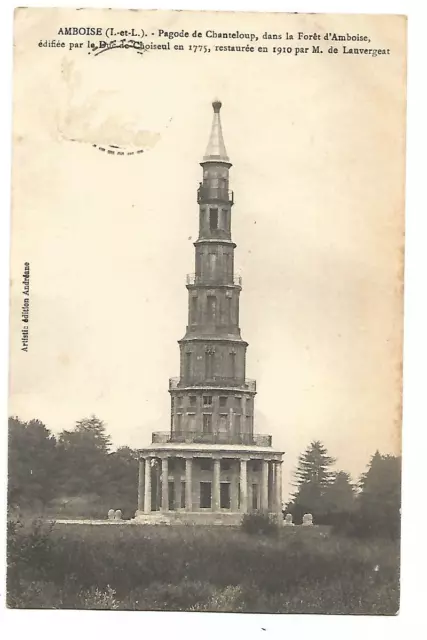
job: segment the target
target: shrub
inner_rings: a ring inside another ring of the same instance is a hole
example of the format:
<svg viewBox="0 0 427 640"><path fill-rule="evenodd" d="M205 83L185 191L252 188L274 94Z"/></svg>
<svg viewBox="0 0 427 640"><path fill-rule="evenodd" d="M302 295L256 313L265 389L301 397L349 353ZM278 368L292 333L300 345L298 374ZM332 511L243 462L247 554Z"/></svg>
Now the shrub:
<svg viewBox="0 0 427 640"><path fill-rule="evenodd" d="M60 591L53 582L47 582L43 580L20 580L18 588L11 589L8 584L7 603L8 607L12 608L39 609L58 609L63 608L63 603Z"/></svg>
<svg viewBox="0 0 427 640"><path fill-rule="evenodd" d="M241 522L241 530L249 534L261 534L271 536L278 534L278 523L276 518L271 514L257 511L259 512L245 513Z"/></svg>
<svg viewBox="0 0 427 640"><path fill-rule="evenodd" d="M49 570L52 564L52 556L53 542L51 533L55 523L46 524L41 518L36 518L31 523L26 523L20 520L9 520L7 524L7 562L9 571L13 571L18 568L23 569L26 567Z"/></svg>
<svg viewBox="0 0 427 640"><path fill-rule="evenodd" d="M117 497L113 497L107 500L100 497L96 494L86 494L77 496L65 496L51 500L45 508L43 512L46 517L50 517L64 519L83 519L106 520L109 509L121 509L123 519L130 519L134 517L136 508L132 500L126 501Z"/></svg>
<svg viewBox="0 0 427 640"><path fill-rule="evenodd" d="M207 602L203 603L199 603L190 608L191 611L224 612L230 612L235 613L245 611L244 593L242 587L238 586L227 586L224 588L215 588L211 596Z"/></svg>
<svg viewBox="0 0 427 640"><path fill-rule="evenodd" d="M151 583L149 587L133 589L128 596L123 600L124 609L164 611L171 611L206 610L207 603L213 598L215 591L215 587L208 582L204 581L195 581L184 579L176 584L168 583L163 583L158 581Z"/></svg>
<svg viewBox="0 0 427 640"><path fill-rule="evenodd" d="M8 568L8 606L19 608L110 609L192 611L239 611L269 613L394 613L398 607L398 545L394 541L383 539L352 540L345 536L328 536L320 528L282 528L277 536L266 535L258 523L272 523L272 531L280 530L272 518L251 514L246 524L255 535L230 527L182 527L56 525L52 533L38 523L23 525L13 522L9 523Z"/></svg>
<svg viewBox="0 0 427 640"><path fill-rule="evenodd" d="M333 533L356 538L387 538L393 540L398 540L400 536L400 517L398 513L395 517L384 517L367 514L360 509L344 518L333 523Z"/></svg>
<svg viewBox="0 0 427 640"><path fill-rule="evenodd" d="M79 598L81 601L81 607L78 608L97 610L117 610L119 607L119 603L116 598L116 591L109 586L108 585L105 591L93 586L92 588L79 594Z"/></svg>
<svg viewBox="0 0 427 640"><path fill-rule="evenodd" d="M23 591L29 591L27 600L32 601L40 596L41 590L40 584L31 585L35 573L41 582L48 576L53 565L53 543L51 535L53 524L47 526L41 519L35 519L30 523L26 523L19 519L13 520L9 519L7 523L7 585L9 597L8 601L12 603L15 599L19 600Z"/></svg>

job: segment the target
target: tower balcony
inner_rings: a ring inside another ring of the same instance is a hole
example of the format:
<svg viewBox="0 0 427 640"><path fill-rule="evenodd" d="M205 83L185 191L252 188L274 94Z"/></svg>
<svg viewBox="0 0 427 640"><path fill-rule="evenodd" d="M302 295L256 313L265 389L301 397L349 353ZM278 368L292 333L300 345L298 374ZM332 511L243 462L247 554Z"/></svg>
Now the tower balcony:
<svg viewBox="0 0 427 640"><path fill-rule="evenodd" d="M234 192L230 190L219 187L215 187L207 186L201 184L198 189L197 194L197 200L198 204L209 201L221 201L221 202L233 205L234 203Z"/></svg>
<svg viewBox="0 0 427 640"><path fill-rule="evenodd" d="M229 285L238 286L242 287L242 277L238 275L234 275L230 278L220 277L200 276L193 273L191 274L187 274L186 279L186 285L198 285L215 286L220 285L225 286Z"/></svg>
<svg viewBox="0 0 427 640"><path fill-rule="evenodd" d="M203 380L187 382L178 377L169 378L169 390L177 390L187 388L198 389L233 388L248 391L255 393L256 391L256 380L252 379L246 379L242 381L231 378L227 378L218 376L214 376L208 380Z"/></svg>
<svg viewBox="0 0 427 640"><path fill-rule="evenodd" d="M209 444L257 446L266 447L272 447L272 436L264 434L244 433L209 433L182 431L169 431L165 432L152 432L152 444L182 443L190 443Z"/></svg>

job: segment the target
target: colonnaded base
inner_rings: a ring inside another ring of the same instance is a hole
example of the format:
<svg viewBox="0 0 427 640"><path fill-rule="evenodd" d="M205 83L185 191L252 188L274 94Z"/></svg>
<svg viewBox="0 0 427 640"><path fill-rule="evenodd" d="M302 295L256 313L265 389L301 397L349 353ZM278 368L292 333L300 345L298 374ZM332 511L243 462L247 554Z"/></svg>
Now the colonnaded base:
<svg viewBox="0 0 427 640"><path fill-rule="evenodd" d="M153 442L145 450L140 450L137 512L133 522L144 524L168 524L239 525L245 513L259 511L281 516L282 509L281 490L281 474L282 452L274 451L271 446L232 444L223 445L216 443L206 445L194 442L182 443L169 442Z"/></svg>

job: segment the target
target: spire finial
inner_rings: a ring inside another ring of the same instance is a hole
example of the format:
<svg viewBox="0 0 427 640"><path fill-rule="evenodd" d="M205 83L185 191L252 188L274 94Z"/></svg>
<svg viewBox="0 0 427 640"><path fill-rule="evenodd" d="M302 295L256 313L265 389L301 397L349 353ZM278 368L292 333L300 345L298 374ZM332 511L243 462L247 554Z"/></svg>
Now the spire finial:
<svg viewBox="0 0 427 640"><path fill-rule="evenodd" d="M219 113L220 109L221 109L222 105L221 101L217 98L215 98L212 103L213 109L214 109L214 113Z"/></svg>
<svg viewBox="0 0 427 640"><path fill-rule="evenodd" d="M229 163L229 159L226 150L223 138L220 116L220 111L222 104L218 98L214 98L212 105L214 112L211 133L210 137L203 161L204 162L224 162Z"/></svg>

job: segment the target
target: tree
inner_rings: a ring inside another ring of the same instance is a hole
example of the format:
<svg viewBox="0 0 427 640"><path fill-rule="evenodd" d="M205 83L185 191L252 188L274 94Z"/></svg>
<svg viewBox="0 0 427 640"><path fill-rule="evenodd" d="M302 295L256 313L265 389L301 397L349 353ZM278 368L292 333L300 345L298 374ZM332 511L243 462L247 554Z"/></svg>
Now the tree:
<svg viewBox="0 0 427 640"><path fill-rule="evenodd" d="M108 460L108 454L111 444L110 439L106 431L105 423L95 416L90 417L76 422L76 428L71 431L64 430L59 436L58 453L61 464L61 475L60 484L63 492L68 495L79 495L91 493L102 495L108 488L107 478Z"/></svg>
<svg viewBox="0 0 427 640"><path fill-rule="evenodd" d="M295 472L295 477L297 481L296 485L300 487L303 485L312 484L324 489L330 485L335 475L330 471L330 467L335 463L335 459L329 456L325 447L320 441L313 441L302 455L299 456L298 462L298 466Z"/></svg>
<svg viewBox="0 0 427 640"><path fill-rule="evenodd" d="M49 430L41 421L34 419L28 422L21 421L18 417L10 417L8 424L9 435L8 450L8 498L9 506L14 505L34 508L37 503L45 504L53 497L55 490L55 478L57 469L56 462L56 440Z"/></svg>
<svg viewBox="0 0 427 640"><path fill-rule="evenodd" d="M107 475L108 481L108 499L112 508L121 508L124 517L132 517L135 512L137 504L138 470L138 456L137 451L125 446L119 448L114 452L109 454L108 459Z"/></svg>
<svg viewBox="0 0 427 640"><path fill-rule="evenodd" d="M75 432L81 434L87 435L92 441L97 451L104 454L108 453L111 447L111 440L107 432L105 423L94 415L90 416L92 417L80 420L76 422Z"/></svg>
<svg viewBox="0 0 427 640"><path fill-rule="evenodd" d="M329 514L339 515L353 512L355 505L355 490L352 484L350 475L343 471L337 471L332 482L327 489L325 493L325 498L326 508Z"/></svg>
<svg viewBox="0 0 427 640"><path fill-rule="evenodd" d="M334 475L330 468L335 462L335 459L329 456L326 447L319 441L313 441L298 459L298 464L294 474L296 481L295 485L297 489L288 508L298 522L304 513L312 513L315 518L322 517L326 511L326 503L325 496L334 479Z"/></svg>
<svg viewBox="0 0 427 640"><path fill-rule="evenodd" d="M35 509L51 501L49 508L56 508L54 502L62 509L67 505L68 513L74 510L77 517L100 517L95 513L97 508L104 518L108 508L119 508L130 517L134 514L137 506L138 469L138 452L127 447L120 447L111 453L111 441L103 421L93 416L77 421L74 429L62 431L57 440L40 420L24 422L15 417L9 418L9 470L8 497L9 505Z"/></svg>
<svg viewBox="0 0 427 640"><path fill-rule="evenodd" d="M361 476L360 485L361 492L358 498L358 509L362 520L366 528L373 532L390 535L394 537L399 536L400 528L401 486L401 458L390 455L381 455L377 450L376 453L372 456L366 473Z"/></svg>

